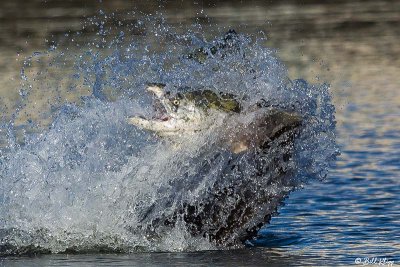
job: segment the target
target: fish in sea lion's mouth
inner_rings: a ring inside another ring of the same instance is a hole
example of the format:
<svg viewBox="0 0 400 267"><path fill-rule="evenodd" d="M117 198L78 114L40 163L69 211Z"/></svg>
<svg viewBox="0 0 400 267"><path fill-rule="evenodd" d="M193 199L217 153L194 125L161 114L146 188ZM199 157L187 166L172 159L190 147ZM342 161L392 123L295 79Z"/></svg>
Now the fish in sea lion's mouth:
<svg viewBox="0 0 400 267"><path fill-rule="evenodd" d="M155 95L160 114L151 119L132 117L128 119L130 123L146 130L157 133L161 137L166 137L173 140L182 141L182 135L189 136L199 134L203 131L215 127L220 143L228 147L232 153L232 158L229 162L225 172L216 178L216 182L201 198L200 202L181 203L181 207L172 214L157 215L150 225L160 223L165 227L174 227L180 219L184 220L188 232L193 236L206 236L217 245L233 245L254 237L261 226L269 220L276 209L292 189L291 185L283 186L283 190L278 193L260 188L260 184L275 180L284 182L291 174L291 159L294 147L293 142L303 118L295 112L285 111L275 107L257 104L245 109L236 96L217 93L210 90L201 90L184 93L173 94L164 91L164 85L158 84L150 84L146 89ZM242 174L242 183L236 184L231 170L242 171L242 153L254 166L254 175ZM149 209L143 219L143 223L149 218L153 218L153 210ZM237 196L248 196L238 202ZM223 117L223 120L215 120L214 117ZM225 214L227 210L231 210L229 216ZM224 130L219 133L218 128Z"/></svg>
<svg viewBox="0 0 400 267"><path fill-rule="evenodd" d="M304 118L297 112L272 105L262 99L248 103L247 98L227 93L222 93L210 88L178 88L177 93L168 92L166 84L152 83L147 85L146 90L154 95L154 117L146 118L134 116L127 119L130 124L176 142L178 146L170 146L174 149L196 134L211 133L216 140L213 144L220 145L230 151L225 167L213 177L214 181L206 190L200 191L195 199L186 198L175 207L160 207L152 206L139 218L144 227L157 238L157 227L168 227L173 228L183 221L186 232L195 237L205 237L218 246L232 246L246 241L255 236L262 225L268 222L283 200L294 187L289 178L294 174L293 165L294 143ZM238 53L236 32L232 30L212 46L199 49L188 55L187 59L204 64L210 56L224 57L230 53ZM207 163L196 173L196 181L209 171ZM216 150L216 154L212 161L223 160L224 156ZM168 184L172 188L180 186L181 179L174 184Z"/></svg>

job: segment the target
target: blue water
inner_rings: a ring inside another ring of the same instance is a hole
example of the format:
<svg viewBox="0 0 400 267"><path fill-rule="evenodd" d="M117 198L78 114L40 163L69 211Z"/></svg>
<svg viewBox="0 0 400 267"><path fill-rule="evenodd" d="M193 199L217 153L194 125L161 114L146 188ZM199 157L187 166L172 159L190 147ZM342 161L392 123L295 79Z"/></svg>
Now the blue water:
<svg viewBox="0 0 400 267"><path fill-rule="evenodd" d="M365 98L361 96L343 110L343 124L338 127L339 141L342 149L342 153L338 160L329 177L324 183L318 183L308 186L303 190L294 192L286 202L286 206L282 208L279 216L273 219L270 225L264 229L265 239L260 240L260 244L270 247L280 246L301 251L301 255L308 255L312 257L324 258L327 264L351 264L359 257L364 264L367 258L391 261L399 265L400 238L400 185L399 174L400 169L399 152L400 138L399 131L394 130L400 126L398 116L399 109L385 95L375 96L374 108L365 104ZM367 122L358 120L365 117L371 119ZM390 112L397 109L397 115ZM271 236L278 241L271 241Z"/></svg>
<svg viewBox="0 0 400 267"><path fill-rule="evenodd" d="M0 260L0 264L15 266L53 266L57 265L76 266L107 266L111 265L134 266L275 266L329 266L379 263L380 261L387 266L400 264L400 108L398 88L400 82L397 75L400 68L397 61L392 61L396 54L390 54L370 52L369 57L362 56L365 51L359 43L390 44L396 48L396 36L395 39L371 40L364 41L354 40L354 50L360 49L360 59L339 53L341 45L335 48L334 41L318 40L322 43L327 42L333 51L318 56L332 62L333 70L324 74L332 84L337 121L336 134L341 153L324 181L311 181L301 189L292 192L279 212L261 232L258 238L247 243L245 248L223 251L169 252L160 253L154 252L123 254L46 255L31 257L11 257ZM314 44L306 41L305 55L315 53ZM311 64L300 71L305 72L315 66ZM283 55L296 62L298 57Z"/></svg>

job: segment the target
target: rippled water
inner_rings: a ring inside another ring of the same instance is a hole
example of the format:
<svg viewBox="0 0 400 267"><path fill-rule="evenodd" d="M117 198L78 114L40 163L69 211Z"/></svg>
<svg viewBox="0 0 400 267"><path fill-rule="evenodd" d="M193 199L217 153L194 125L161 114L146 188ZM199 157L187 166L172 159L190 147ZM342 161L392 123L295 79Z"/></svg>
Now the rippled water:
<svg viewBox="0 0 400 267"><path fill-rule="evenodd" d="M162 266L169 265L278 265L352 265L356 259L377 258L400 263L400 159L400 94L399 31L398 27L400 6L397 1L366 2L343 2L336 4L310 3L306 5L291 3L269 6L258 3L229 5L222 2L213 8L204 7L204 11L213 21L223 26L238 28L246 32L265 31L270 38L266 45L276 47L289 69L290 76L327 81L331 83L337 110L337 135L342 154L324 182L314 182L303 189L292 193L280 210L279 216L273 218L270 224L266 226L254 247L230 251L208 251L188 253L143 253L123 255L53 255L30 258L21 257L1 259L1 263L18 265L118 265ZM10 58L18 58L15 51L20 50L27 55L41 46L33 43L46 37L42 31L24 47L25 33L21 37L9 36L10 29L4 26L3 46L13 53L0 53L3 62L11 62ZM20 59L17 64L2 64L2 98L7 104L17 102L14 88L18 88L17 83L12 77L19 77ZM185 12L177 12L178 6L166 7L166 18L173 22L180 21L189 23L199 9L198 5L184 7ZM64 18L60 9L60 31L79 26L73 23L76 19ZM19 29L31 30L39 27L27 25L21 18L17 23ZM71 5L68 10L75 10L77 19L82 13L80 7ZM105 9L128 8L122 6L105 5ZM33 11L31 21L38 22ZM19 47L10 44L10 40L15 40ZM82 11L90 14L90 8ZM200 12L197 17L205 17ZM47 10L45 5L40 7Z"/></svg>

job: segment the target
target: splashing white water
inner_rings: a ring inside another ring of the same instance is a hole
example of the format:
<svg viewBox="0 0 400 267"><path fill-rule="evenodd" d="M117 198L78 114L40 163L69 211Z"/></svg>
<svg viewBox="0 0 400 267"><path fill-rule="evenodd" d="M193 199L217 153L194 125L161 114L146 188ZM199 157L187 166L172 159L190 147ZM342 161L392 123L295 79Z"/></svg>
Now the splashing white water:
<svg viewBox="0 0 400 267"><path fill-rule="evenodd" d="M0 222L1 253L23 253L27 249L49 252L78 251L130 251L134 250L175 251L210 249L236 245L242 229L267 221L264 216L271 215L290 191L314 178L323 178L337 152L334 135L334 112L327 85L311 85L302 80L289 81L285 67L271 51L245 35L238 35L234 41L233 51L210 53L202 63L184 56L200 47L213 48L220 38L208 41L194 33L178 35L168 28L154 30L154 35L121 42L114 42L106 49L82 51L75 57L76 74L75 85L90 88L93 94L76 103L64 104L53 113L50 127L24 136L24 145L15 143L16 130L11 127L8 147L1 153ZM216 92L233 93L243 100L243 105L248 108L263 99L267 106L298 113L302 118L302 125L289 145L281 146L288 140L270 142L267 152L248 152L237 156L219 144L227 129L235 129L238 120L233 119L226 125L187 137L183 136L178 147L163 139L126 123L126 117L134 115L152 116L153 111L150 97L144 90L146 82L164 82L168 90L176 93L178 87L208 88ZM225 233L231 215L240 205L257 212L233 229ZM201 230L193 230L194 225L208 227L220 222L218 235L224 235L220 242ZM191 207L201 210L205 221L193 223ZM218 207L217 218L205 218L211 207ZM223 201L217 195L227 190L232 192L223 194ZM161 47L154 43L154 39L162 43ZM291 159L283 159L288 152ZM27 96L26 101L35 101ZM285 150L290 145L290 153Z"/></svg>

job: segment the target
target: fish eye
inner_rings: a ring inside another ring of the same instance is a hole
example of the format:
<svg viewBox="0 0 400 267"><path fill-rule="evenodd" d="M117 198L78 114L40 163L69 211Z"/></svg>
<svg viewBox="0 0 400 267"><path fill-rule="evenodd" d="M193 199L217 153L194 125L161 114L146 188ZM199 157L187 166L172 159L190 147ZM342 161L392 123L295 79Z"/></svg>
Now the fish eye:
<svg viewBox="0 0 400 267"><path fill-rule="evenodd" d="M174 105L177 106L181 103L180 102L178 99L174 99L173 102Z"/></svg>

